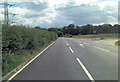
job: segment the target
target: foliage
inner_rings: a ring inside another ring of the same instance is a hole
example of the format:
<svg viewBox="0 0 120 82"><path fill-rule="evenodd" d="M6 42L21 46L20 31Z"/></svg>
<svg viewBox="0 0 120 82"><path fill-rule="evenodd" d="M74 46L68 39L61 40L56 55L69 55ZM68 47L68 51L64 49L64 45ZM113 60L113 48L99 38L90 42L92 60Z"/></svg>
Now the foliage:
<svg viewBox="0 0 120 82"><path fill-rule="evenodd" d="M93 24L89 24L82 26L75 26L74 24L70 24L70 25L64 27L60 30L64 33L63 34L77 35L81 35L94 34L107 33L120 33L120 25L116 24L112 26L111 24L106 24L95 26L91 25Z"/></svg>
<svg viewBox="0 0 120 82"><path fill-rule="evenodd" d="M101 33L103 34L94 34L82 35L74 35L73 38L118 38L118 34L116 33L108 34L110 33L105 34Z"/></svg>
<svg viewBox="0 0 120 82"><path fill-rule="evenodd" d="M17 66L21 64L22 62L26 60L30 57L33 56L29 54L33 54L33 52L42 48L46 46L52 42L53 41L57 39L57 34L55 32L51 32L46 29L42 29L38 27L34 28L28 28L24 26L15 25L11 26L7 26L7 28L4 24L2 27L2 49L3 57L2 55L3 59L3 66L2 71L3 69L3 75L4 75L12 70Z"/></svg>
<svg viewBox="0 0 120 82"><path fill-rule="evenodd" d="M63 32L59 30L61 29L58 28L49 28L48 31L52 31L57 33L58 37L62 37L63 36Z"/></svg>
<svg viewBox="0 0 120 82"><path fill-rule="evenodd" d="M116 41L115 44L119 46L120 46L120 40L118 41Z"/></svg>

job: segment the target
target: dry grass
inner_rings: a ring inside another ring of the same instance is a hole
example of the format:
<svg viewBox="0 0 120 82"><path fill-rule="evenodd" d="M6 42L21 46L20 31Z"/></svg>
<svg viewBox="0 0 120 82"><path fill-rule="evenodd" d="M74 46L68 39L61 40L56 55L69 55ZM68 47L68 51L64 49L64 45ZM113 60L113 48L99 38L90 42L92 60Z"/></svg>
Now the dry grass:
<svg viewBox="0 0 120 82"><path fill-rule="evenodd" d="M84 35L76 35L72 37L74 38L120 38L118 37L120 34L114 33L116 34L96 34Z"/></svg>

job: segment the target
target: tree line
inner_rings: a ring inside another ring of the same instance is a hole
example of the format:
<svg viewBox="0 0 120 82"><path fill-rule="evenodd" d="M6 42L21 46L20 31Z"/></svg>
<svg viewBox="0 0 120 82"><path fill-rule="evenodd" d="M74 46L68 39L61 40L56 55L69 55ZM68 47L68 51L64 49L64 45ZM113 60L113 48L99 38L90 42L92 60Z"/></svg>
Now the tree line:
<svg viewBox="0 0 120 82"><path fill-rule="evenodd" d="M109 24L97 25L99 26L95 25L89 24L81 26L75 26L74 24L70 24L67 26L62 27L58 28L42 28L38 27L30 28L25 26L19 25L7 26L3 24L2 27L2 60L3 64L2 68L3 74L4 75L12 70L16 67L18 66L25 61L35 54L35 52L37 52L43 49L44 48L59 37L61 37L69 35L84 35L93 34L110 33L120 33L120 25L117 24L113 25Z"/></svg>
<svg viewBox="0 0 120 82"><path fill-rule="evenodd" d="M75 35L83 35L94 34L109 33L120 33L120 25L116 24L115 25L107 24L99 25L95 25L89 24L81 26L76 26L73 24L68 24L70 25L59 28L49 28L50 31L54 31L55 32L60 36L62 36L66 34Z"/></svg>

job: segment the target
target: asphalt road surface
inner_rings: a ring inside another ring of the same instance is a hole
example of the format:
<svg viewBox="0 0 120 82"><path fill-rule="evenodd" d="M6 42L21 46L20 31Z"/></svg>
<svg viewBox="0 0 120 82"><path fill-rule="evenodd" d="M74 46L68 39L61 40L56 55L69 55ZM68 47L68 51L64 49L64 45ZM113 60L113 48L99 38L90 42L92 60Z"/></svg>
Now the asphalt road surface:
<svg viewBox="0 0 120 82"><path fill-rule="evenodd" d="M36 59L31 63L24 69L13 78L12 80L93 80L93 81L96 80L118 80L118 47L100 42L92 39L80 39L64 38L60 38L56 40L54 44L50 47Z"/></svg>

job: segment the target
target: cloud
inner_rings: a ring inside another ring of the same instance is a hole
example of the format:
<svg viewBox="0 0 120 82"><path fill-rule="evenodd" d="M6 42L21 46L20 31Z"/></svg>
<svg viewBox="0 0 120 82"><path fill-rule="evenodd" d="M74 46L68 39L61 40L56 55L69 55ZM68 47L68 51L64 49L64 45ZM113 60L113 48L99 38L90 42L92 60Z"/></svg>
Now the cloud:
<svg viewBox="0 0 120 82"><path fill-rule="evenodd" d="M36 11L38 12L43 10L49 7L49 3L45 1L43 2L23 2L21 6L21 8L24 8L28 10L32 10L33 12Z"/></svg>
<svg viewBox="0 0 120 82"><path fill-rule="evenodd" d="M22 24L27 25L32 27L36 26L47 27L59 27L67 25L71 23L73 23L77 25L91 24L95 24L108 23L113 24L118 22L118 1L106 0L108 1L102 0L104 1L94 0L36 0L38 1L34 0L31 2L26 2L16 3L19 5L20 3L20 6L17 6L9 9L14 13L16 13L20 14L10 19L16 19L17 23L18 24ZM0 15L1 17L1 13Z"/></svg>
<svg viewBox="0 0 120 82"><path fill-rule="evenodd" d="M95 4L86 4L78 6L72 8L68 8L66 5L66 9L64 6L64 9L61 11L60 9L59 14L60 14L64 17L62 18L66 17L69 21L74 21L72 22L76 24L76 25L91 24L96 24L105 23L109 23L114 24L112 23L117 23L117 18L118 20L117 13L117 8L118 10L117 6L116 8L117 2L113 2L109 1L108 4L105 2L107 1ZM99 5L102 4L104 4L104 8L103 5Z"/></svg>

